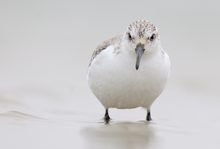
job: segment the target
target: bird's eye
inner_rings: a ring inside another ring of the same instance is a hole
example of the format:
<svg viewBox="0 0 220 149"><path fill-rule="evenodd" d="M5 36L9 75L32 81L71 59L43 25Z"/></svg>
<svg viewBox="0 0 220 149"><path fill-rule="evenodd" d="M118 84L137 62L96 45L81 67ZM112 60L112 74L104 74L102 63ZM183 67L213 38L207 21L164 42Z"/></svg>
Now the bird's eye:
<svg viewBox="0 0 220 149"><path fill-rule="evenodd" d="M131 41L133 39L130 33L127 33L129 41L130 40Z"/></svg>
<svg viewBox="0 0 220 149"><path fill-rule="evenodd" d="M152 34L151 38L150 36L150 41L152 41L156 38L156 34Z"/></svg>

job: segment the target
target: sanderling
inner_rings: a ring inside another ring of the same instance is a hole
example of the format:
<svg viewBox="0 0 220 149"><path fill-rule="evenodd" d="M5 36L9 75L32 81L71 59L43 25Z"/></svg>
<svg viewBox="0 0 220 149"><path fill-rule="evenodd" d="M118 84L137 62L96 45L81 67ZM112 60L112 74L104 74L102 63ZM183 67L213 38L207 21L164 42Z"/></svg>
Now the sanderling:
<svg viewBox="0 0 220 149"><path fill-rule="evenodd" d="M95 49L89 64L88 76L88 83L91 89L94 94L105 108L105 112L104 119L107 124L110 119L108 112L109 107L110 108L127 109L139 107L144 107L147 111L146 121L151 121L151 115L150 108L155 99L161 94L166 84L170 71L170 60L168 56L161 46L159 33L155 25L148 21L144 20L138 20L129 25L125 33L110 39L103 42Z"/></svg>

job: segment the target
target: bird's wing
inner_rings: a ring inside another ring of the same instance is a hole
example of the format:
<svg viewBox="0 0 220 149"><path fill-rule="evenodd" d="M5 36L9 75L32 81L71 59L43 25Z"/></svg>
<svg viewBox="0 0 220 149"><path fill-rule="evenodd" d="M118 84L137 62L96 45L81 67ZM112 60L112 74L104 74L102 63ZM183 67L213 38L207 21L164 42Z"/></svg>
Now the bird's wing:
<svg viewBox="0 0 220 149"><path fill-rule="evenodd" d="M103 42L99 45L97 47L94 51L91 58L89 65L90 66L95 57L104 50L111 45L119 44L121 39L122 35L117 35L119 36L116 36L107 40Z"/></svg>

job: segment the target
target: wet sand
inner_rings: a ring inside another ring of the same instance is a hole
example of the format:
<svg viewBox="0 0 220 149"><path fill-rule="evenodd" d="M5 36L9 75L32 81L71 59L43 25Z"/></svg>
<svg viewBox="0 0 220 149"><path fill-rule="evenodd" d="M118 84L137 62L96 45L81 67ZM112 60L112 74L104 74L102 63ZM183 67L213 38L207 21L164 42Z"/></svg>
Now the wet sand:
<svg viewBox="0 0 220 149"><path fill-rule="evenodd" d="M41 102L29 104L30 109L26 108L16 103L17 109L10 111L5 111L0 114L0 135L1 145L4 149L21 148L45 149L51 148L55 149L62 148L99 149L105 148L114 149L144 148L155 149L177 148L181 149L190 148L216 148L220 147L218 133L220 130L220 120L219 115L220 111L218 107L219 103L217 100L206 100L201 97L190 94L186 94L180 90L169 85L165 92L154 104L152 108L153 122L145 122L145 117L146 111L140 108L127 110L110 109L110 114L113 120L107 125L104 124L102 118L104 110L100 104L96 101L95 97L88 97L87 99L77 100L78 104L70 101L68 107L66 103L60 104L58 109L58 103L50 101L49 96L45 96L44 101L47 99L47 108L43 107L44 102ZM169 90L172 89L176 93L170 93ZM86 100L91 104L85 104ZM22 97L28 95L24 93ZM63 94L63 96L68 96L68 94Z"/></svg>

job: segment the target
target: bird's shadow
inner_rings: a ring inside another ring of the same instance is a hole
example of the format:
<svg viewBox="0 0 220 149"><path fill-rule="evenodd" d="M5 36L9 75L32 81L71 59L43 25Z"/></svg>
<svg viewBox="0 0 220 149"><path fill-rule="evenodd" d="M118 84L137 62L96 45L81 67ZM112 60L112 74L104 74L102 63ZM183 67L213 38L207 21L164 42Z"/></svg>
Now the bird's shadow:
<svg viewBox="0 0 220 149"><path fill-rule="evenodd" d="M140 122L112 122L108 124L101 124L94 126L88 126L81 129L81 134L86 143L86 147L91 149L96 148L96 149L111 148L117 149L118 148L122 149L127 148L125 149L134 148L151 148L153 144L150 142L156 142L152 140L156 139L155 138L155 130L152 122L138 121Z"/></svg>

